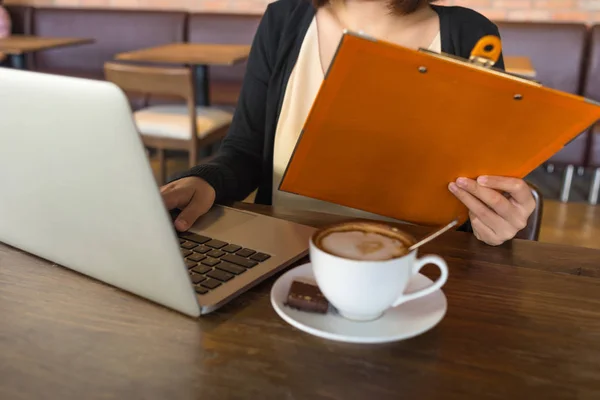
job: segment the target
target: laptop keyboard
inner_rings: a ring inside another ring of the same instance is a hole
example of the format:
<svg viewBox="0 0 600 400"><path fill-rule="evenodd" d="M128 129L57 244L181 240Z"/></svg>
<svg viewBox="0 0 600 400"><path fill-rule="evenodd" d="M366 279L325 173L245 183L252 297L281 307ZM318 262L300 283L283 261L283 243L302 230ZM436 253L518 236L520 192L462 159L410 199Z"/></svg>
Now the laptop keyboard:
<svg viewBox="0 0 600 400"><path fill-rule="evenodd" d="M237 245L193 233L185 232L179 234L181 252L197 294L205 294L252 268L269 259L270 255Z"/></svg>

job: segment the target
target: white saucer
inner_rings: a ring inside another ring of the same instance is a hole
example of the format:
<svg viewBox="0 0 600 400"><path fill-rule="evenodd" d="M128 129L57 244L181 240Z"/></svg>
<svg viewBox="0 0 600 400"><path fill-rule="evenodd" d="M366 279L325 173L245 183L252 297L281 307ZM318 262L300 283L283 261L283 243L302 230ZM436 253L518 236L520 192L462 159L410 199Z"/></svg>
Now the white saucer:
<svg viewBox="0 0 600 400"><path fill-rule="evenodd" d="M324 314L310 313L293 309L285 305L290 286L293 280L300 278L314 282L314 277L311 264L307 263L291 270L284 274L276 281L271 290L271 302L275 310L281 318L296 328L316 336L332 340L354 343L383 343L407 339L422 334L437 325L445 315L447 308L447 301L443 292L439 290L429 295L406 303L386 311L382 317L374 321L364 322L349 321L330 309L330 313ZM418 274L410 282L406 292L409 293L431 285L432 281L424 275Z"/></svg>

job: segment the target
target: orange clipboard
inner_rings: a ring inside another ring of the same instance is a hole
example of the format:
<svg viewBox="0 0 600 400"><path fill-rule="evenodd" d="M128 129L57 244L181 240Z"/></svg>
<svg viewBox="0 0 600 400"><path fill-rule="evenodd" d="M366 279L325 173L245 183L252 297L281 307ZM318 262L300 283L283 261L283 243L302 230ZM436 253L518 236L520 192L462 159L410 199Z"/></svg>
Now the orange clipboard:
<svg viewBox="0 0 600 400"><path fill-rule="evenodd" d="M475 47L469 60L422 50L414 50L346 31L307 118L280 185L281 190L421 225L444 225L456 218L463 223L468 217L467 209L448 191L448 184L460 177L476 178L482 174L523 178L600 118L600 104L584 98L544 87L538 83L492 68L501 53L500 39L494 36L486 36Z"/></svg>

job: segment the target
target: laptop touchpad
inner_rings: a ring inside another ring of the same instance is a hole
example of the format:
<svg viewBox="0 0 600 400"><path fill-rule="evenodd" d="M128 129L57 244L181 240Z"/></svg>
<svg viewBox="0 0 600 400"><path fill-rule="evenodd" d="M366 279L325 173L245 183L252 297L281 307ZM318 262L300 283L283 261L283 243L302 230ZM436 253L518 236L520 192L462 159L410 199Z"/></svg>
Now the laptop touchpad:
<svg viewBox="0 0 600 400"><path fill-rule="evenodd" d="M242 225L256 218L256 215L237 210L220 207L217 206L212 208L208 213L201 217L190 231L197 231L205 233L210 233L216 236L219 234L234 228L238 228Z"/></svg>

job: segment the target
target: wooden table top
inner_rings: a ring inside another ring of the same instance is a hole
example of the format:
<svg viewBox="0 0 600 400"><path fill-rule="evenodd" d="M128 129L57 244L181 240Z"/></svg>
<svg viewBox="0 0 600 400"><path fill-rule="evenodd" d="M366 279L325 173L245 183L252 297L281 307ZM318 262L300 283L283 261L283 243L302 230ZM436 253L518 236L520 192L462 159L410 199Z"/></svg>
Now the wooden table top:
<svg viewBox="0 0 600 400"><path fill-rule="evenodd" d="M0 51L7 54L16 55L44 50L70 46L93 43L94 39L80 38L56 38L21 35L14 35L4 38L0 38Z"/></svg>
<svg viewBox="0 0 600 400"><path fill-rule="evenodd" d="M195 320L0 244L0 398L13 399L166 399L399 399L591 399L600 397L600 251L519 241L495 248L481 244L468 233L450 232L425 248L423 252L436 252L447 259L451 273L444 290L449 306L446 317L431 331L409 340L383 345L356 345L323 340L297 330L280 319L270 305L269 291L274 279L267 280L214 313ZM339 217L245 205L241 207L247 209L316 226L337 221ZM408 226L412 234L425 233L428 229ZM90 257L100 249L90 249Z"/></svg>
<svg viewBox="0 0 600 400"><path fill-rule="evenodd" d="M528 57L520 56L505 56L504 58L506 71L515 74L530 78L535 78L537 74L535 69L532 64L530 59Z"/></svg>
<svg viewBox="0 0 600 400"><path fill-rule="evenodd" d="M121 60L145 62L164 63L196 65L216 65L231 66L246 60L250 51L250 46L244 45L201 44L193 43L174 43L166 45L117 54L116 59Z"/></svg>

